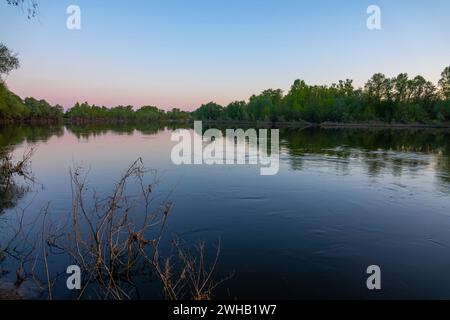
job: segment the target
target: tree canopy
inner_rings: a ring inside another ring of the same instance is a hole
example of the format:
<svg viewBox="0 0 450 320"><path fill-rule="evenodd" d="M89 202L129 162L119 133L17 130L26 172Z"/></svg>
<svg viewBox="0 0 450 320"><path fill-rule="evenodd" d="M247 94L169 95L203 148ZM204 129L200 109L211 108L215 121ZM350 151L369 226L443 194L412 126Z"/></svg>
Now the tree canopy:
<svg viewBox="0 0 450 320"><path fill-rule="evenodd" d="M445 97L446 99L450 99L450 66L445 68L441 75L441 78L439 82L439 85L441 89L442 93Z"/></svg>
<svg viewBox="0 0 450 320"><path fill-rule="evenodd" d="M295 80L289 91L285 95L281 89L268 89L257 95L251 96L248 102L239 101L233 102L224 107L213 102L203 105L193 112L193 118L205 120L284 121L298 121L303 120L316 123L325 122L358 122L377 121L403 123L410 123L438 121L450 121L450 67L446 67L442 74L442 78L439 82L440 90L420 75L410 78L406 73L402 73L392 79L380 73L374 74L366 83L363 89L355 89L351 79L342 80L330 86L309 85L303 80Z"/></svg>
<svg viewBox="0 0 450 320"><path fill-rule="evenodd" d="M2 80L2 76L8 74L12 71L19 68L19 60L16 54L12 53L7 46L2 43L0 43L0 81Z"/></svg>
<svg viewBox="0 0 450 320"><path fill-rule="evenodd" d="M66 112L59 105L53 106L44 100L29 98L23 100L9 90L4 82L0 80L0 121L18 121L38 119L60 120L64 117L77 122L97 121L141 121L145 122L166 120L181 121L192 119L231 121L259 121L282 122L308 121L313 123L330 122L356 122L379 121L390 123L418 123L450 121L450 66L445 68L438 83L438 87L420 75L410 78L405 72L391 78L379 73L374 74L361 89L355 89L351 79L342 80L329 86L323 85L309 85L304 81L299 79L295 80L288 92L284 93L281 89L267 89L257 95L253 95L246 101L236 101L224 106L211 102L202 105L192 113L175 108L167 112L154 106L144 106L136 110L130 105L110 108L82 103L77 103ZM0 43L0 77L19 67L19 59L4 45Z"/></svg>

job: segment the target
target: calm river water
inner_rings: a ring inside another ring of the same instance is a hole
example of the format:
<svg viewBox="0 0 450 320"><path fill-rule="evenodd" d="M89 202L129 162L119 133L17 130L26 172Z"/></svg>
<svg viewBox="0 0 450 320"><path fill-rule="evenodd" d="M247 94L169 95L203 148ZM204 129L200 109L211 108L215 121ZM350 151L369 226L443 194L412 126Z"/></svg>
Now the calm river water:
<svg viewBox="0 0 450 320"><path fill-rule="evenodd" d="M261 176L258 166L239 165L219 166L175 166L171 160L171 150L176 143L170 141L172 128L155 126L67 127L54 128L10 127L0 129L0 146L11 148L17 158L30 146L36 146L31 168L38 184L1 214L2 230L7 230L9 216L22 207L33 216L49 203L52 215L64 215L71 210L70 168L81 166L89 170L88 182L91 188L105 195L134 160L141 156L146 167L158 171L157 201L168 196L175 205L169 220L169 231L191 244L201 241L214 245L220 240L219 278L233 271L235 275L219 287L216 298L288 298L450 298L450 133L445 131L375 130L337 129L284 129L280 131L280 172L273 176ZM368 265L379 265L382 273L382 291L369 291L366 286ZM141 296L147 298L161 297L151 287L142 289ZM53 268L66 268L62 262ZM63 289L58 293L64 297Z"/></svg>

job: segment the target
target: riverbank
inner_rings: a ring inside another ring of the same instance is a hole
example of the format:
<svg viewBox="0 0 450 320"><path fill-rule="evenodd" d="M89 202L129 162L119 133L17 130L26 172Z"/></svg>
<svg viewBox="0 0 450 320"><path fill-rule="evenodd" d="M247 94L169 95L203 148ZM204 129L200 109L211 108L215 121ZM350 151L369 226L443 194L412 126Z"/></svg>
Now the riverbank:
<svg viewBox="0 0 450 320"><path fill-rule="evenodd" d="M189 125L196 121L202 121L205 126L212 126L236 128L240 127L245 128L251 127L256 128L305 128L314 127L328 129L340 128L361 129L450 129L450 123L445 122L439 123L397 123L375 122L333 122L313 123L305 121L276 122L266 121L245 121L223 120L169 120L147 121L141 121L122 119L106 119L101 118L97 119L65 119L60 121L49 119L30 119L18 121L8 121L0 119L0 125L30 125L34 126L49 125L65 125L78 126L82 127L88 125L148 125L152 124L171 125Z"/></svg>
<svg viewBox="0 0 450 320"><path fill-rule="evenodd" d="M320 124L314 125L324 128L376 128L399 129L450 129L450 123L432 123L428 124L414 123L409 124L395 123L384 123L380 122L366 123L337 123L325 122Z"/></svg>
<svg viewBox="0 0 450 320"><path fill-rule="evenodd" d="M24 125L22 124L29 125L34 125L38 126L43 125L53 125L64 124L64 121L61 119L49 119L37 118L35 119L19 119L21 120L13 119L0 119L0 125L4 126L9 125Z"/></svg>
<svg viewBox="0 0 450 320"><path fill-rule="evenodd" d="M408 124L398 123L372 122L339 123L330 122L314 123L304 121L286 122L278 122L246 121L237 121L215 120L204 120L203 123L207 125L211 125L237 127L256 127L279 128L302 128L315 127L327 129L340 128L370 129L372 128L377 129L450 129L450 123L430 123L426 124L422 123L412 123Z"/></svg>
<svg viewBox="0 0 450 320"><path fill-rule="evenodd" d="M183 119L177 120L168 119L154 120L151 121L143 119L142 120L136 119L117 119L101 118L87 119L78 118L74 119L65 119L64 124L79 126L90 125L109 125L132 124L178 124L176 123L183 124L189 123L193 120L187 120Z"/></svg>

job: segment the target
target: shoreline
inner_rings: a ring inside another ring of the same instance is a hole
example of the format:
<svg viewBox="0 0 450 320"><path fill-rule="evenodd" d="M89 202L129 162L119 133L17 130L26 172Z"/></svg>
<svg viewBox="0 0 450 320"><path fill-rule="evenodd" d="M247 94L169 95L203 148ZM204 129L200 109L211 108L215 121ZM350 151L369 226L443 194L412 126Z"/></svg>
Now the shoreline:
<svg viewBox="0 0 450 320"><path fill-rule="evenodd" d="M60 125L63 126L68 125L80 127L88 125L100 125L104 126L113 125L138 125L159 124L163 125L172 124L189 125L196 121L202 121L206 126L216 125L220 126L241 127L272 128L299 128L303 129L308 128L337 129L417 129L421 130L428 129L450 129L450 123L410 123L406 124L402 123L366 122L334 122L312 123L304 121L281 122L261 121L242 121L220 120L172 120L150 121L109 120L101 119L97 119L78 121L69 120L65 119L64 121L46 121L39 120L35 121L31 120L25 121L4 121L0 120L0 126L6 126L27 125L36 127L49 125L56 126Z"/></svg>
<svg viewBox="0 0 450 320"><path fill-rule="evenodd" d="M355 129L450 129L450 123L431 123L427 124L415 123L408 124L396 123L372 122L365 123L363 122L357 122L337 123L333 122L313 123L304 121L292 122L278 122L246 121L231 121L221 120L217 121L213 120L203 120L203 123L207 125L219 125L242 126L271 127L269 128L312 128L335 129L344 128Z"/></svg>

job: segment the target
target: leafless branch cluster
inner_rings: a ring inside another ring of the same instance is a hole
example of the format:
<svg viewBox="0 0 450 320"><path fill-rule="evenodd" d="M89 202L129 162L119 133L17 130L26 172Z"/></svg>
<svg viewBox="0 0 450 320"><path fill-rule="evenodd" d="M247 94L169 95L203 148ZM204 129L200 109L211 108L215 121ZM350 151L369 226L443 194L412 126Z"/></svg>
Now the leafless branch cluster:
<svg viewBox="0 0 450 320"><path fill-rule="evenodd" d="M189 249L187 245L177 238L173 239L173 246L175 250L175 259L169 258L165 258L161 264L157 256L154 265L163 284L166 296L170 300L178 300L188 298L194 300L211 300L214 296L215 289L224 282L233 276L233 273L218 282L215 277L220 251L220 243L218 244L213 262L207 265L206 248L204 241L196 246L193 253Z"/></svg>
<svg viewBox="0 0 450 320"><path fill-rule="evenodd" d="M213 267L206 272L204 258L204 244L195 259L188 254L179 245L175 245L177 255L165 259L161 247L168 220L173 204L166 198L162 203L154 204L153 191L157 182L156 177L152 184L146 182L145 176L148 171L144 168L142 159L137 159L121 177L110 196L102 198L92 191L92 197L88 196L87 174L83 174L81 168L77 168L70 173L72 189L72 212L69 233L65 227L49 231L46 242L50 250L69 255L72 261L81 268L83 276L82 288L76 299L91 298L95 291L95 298L124 300L136 298L137 283L146 279L159 280L168 299L188 298L193 299L210 299L215 288L213 275L217 261L219 250ZM127 193L127 187L130 183L139 190L139 194L131 196ZM49 297L53 297L50 276L47 280ZM173 270L180 270L175 284ZM171 264L175 259L177 264ZM44 259L46 266L48 262Z"/></svg>
<svg viewBox="0 0 450 320"><path fill-rule="evenodd" d="M38 12L38 4L36 0L6 0L7 4L14 6L15 6L26 12L28 19L30 19L35 18Z"/></svg>
<svg viewBox="0 0 450 320"><path fill-rule="evenodd" d="M41 216L45 214L48 209L47 207L31 220L27 220L26 208L18 209L2 222L4 229L2 233L2 239L7 241L0 241L0 278L15 270L15 280L14 285L17 290L26 280L31 278L38 286L37 292L41 287L35 275L35 271L42 260L36 255L40 248L40 244L37 240L37 235L40 234L40 226L38 222ZM1 263L8 258L12 262L10 266L15 266L12 270L8 269L5 270L1 268ZM10 236L5 238L6 233Z"/></svg>
<svg viewBox="0 0 450 320"><path fill-rule="evenodd" d="M70 173L72 188L72 214L71 231L67 234L70 239L65 239L62 245L57 240L64 238L53 235L48 238L50 246L70 255L74 263L79 266L86 277L79 298L88 291L88 286L93 286L100 296L107 299L129 299L133 296L126 288L133 287L133 278L137 269L143 270L141 250L150 251L155 251L161 239L171 207L171 203L165 203L153 212L149 211L153 186L144 184L144 175L146 171L140 158L125 173L116 185L111 195L101 200L94 191L89 207L86 191L88 188L86 184L87 175L83 175L79 167ZM135 199L126 194L127 184L130 179L134 179L140 189L141 194ZM136 210L143 201L144 205L143 213Z"/></svg>
<svg viewBox="0 0 450 320"><path fill-rule="evenodd" d="M214 276L216 271L220 248L219 244L213 263L206 265L205 244L200 244L192 255L187 245L176 238L172 241L165 239L167 223L173 204L166 198L160 203L155 203L156 172L152 171L154 178L151 184L147 183L146 175L150 172L144 168L142 159L137 159L119 179L110 195L101 197L87 185L89 173L78 167L70 171L72 194L72 211L65 217L58 216L55 223L50 217L50 205L46 206L31 222L26 219L26 207L10 223L9 229L14 234L1 250L0 260L5 254L17 261L16 286L20 286L25 280L31 278L42 294L49 299L55 299L54 286L67 276L64 270L58 270L52 259L63 257L72 264L80 267L82 276L81 290L74 292L74 299L105 299L122 300L139 298L138 288L146 281L158 281L167 299L193 299L197 300L212 299L215 288L224 281L215 282ZM130 195L128 189L137 190L137 194ZM21 175L28 177L28 171L24 170ZM30 153L25 155L24 159L31 157ZM24 167L18 164L17 168Z"/></svg>
<svg viewBox="0 0 450 320"><path fill-rule="evenodd" d="M23 155L22 159L17 162L13 162L13 157L11 153L4 153L0 158L0 173L1 181L6 188L15 174L28 180L34 181L31 172L30 167L31 163L31 159L35 151L33 148L29 148Z"/></svg>
<svg viewBox="0 0 450 320"><path fill-rule="evenodd" d="M35 182L30 168L31 166L31 159L35 150L30 147L23 155L21 160L15 162L11 153L9 152L0 152L0 214L6 206L7 208L16 201L24 192L26 188L18 185L14 179L16 177L21 177L28 182Z"/></svg>

